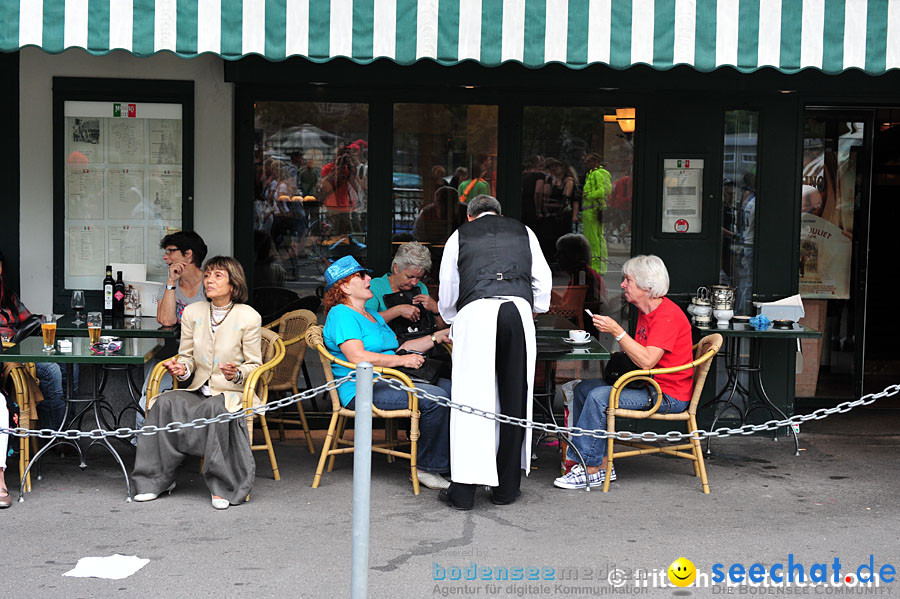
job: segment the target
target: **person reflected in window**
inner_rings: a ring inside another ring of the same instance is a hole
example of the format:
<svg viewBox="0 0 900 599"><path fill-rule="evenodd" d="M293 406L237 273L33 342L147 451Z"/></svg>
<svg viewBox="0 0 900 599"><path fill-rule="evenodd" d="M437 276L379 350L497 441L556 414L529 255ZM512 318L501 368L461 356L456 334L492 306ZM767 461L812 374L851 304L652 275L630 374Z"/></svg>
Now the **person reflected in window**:
<svg viewBox="0 0 900 599"><path fill-rule="evenodd" d="M601 166L601 156L596 153L590 153L584 158L587 171L582 197L581 216L583 228L583 233L588 240L591 248L591 267L602 275L606 273L608 268L608 249L604 233L603 218L603 213L607 208L607 200L612 190L611 177L609 172Z"/></svg>
<svg viewBox="0 0 900 599"><path fill-rule="evenodd" d="M443 166L435 165L432 169L432 183L434 190L431 202L425 206L417 216L414 223L413 232L417 241L436 244L443 244L447 239L465 220L465 206L459 202L457 190L446 183L444 179L446 172Z"/></svg>
<svg viewBox="0 0 900 599"><path fill-rule="evenodd" d="M522 222L534 231L538 230L538 216L542 211L546 175L544 158L539 155L532 155L523 163L522 184Z"/></svg>
<svg viewBox="0 0 900 599"><path fill-rule="evenodd" d="M583 308L589 308L593 313L601 313L605 310L607 299L607 290L603 277L590 266L591 253L590 246L587 239L584 235L573 233L562 235L556 242L557 268L568 275L567 294L561 297L554 291L550 307L557 305L568 305L567 296L572 286L587 286Z"/></svg>
<svg viewBox="0 0 900 599"><path fill-rule="evenodd" d="M545 182L543 190L543 200L539 222L539 237L543 253L550 263L555 262L556 240L571 230L573 210L572 203L576 185L576 181L570 174L568 164L552 158L547 160L546 167L549 174Z"/></svg>
<svg viewBox="0 0 900 599"><path fill-rule="evenodd" d="M490 186L483 177L483 165L481 161L476 160L472 165L471 172L471 177L461 182L458 188L459 197L459 201L467 204L469 200L483 194L486 195L490 193Z"/></svg>

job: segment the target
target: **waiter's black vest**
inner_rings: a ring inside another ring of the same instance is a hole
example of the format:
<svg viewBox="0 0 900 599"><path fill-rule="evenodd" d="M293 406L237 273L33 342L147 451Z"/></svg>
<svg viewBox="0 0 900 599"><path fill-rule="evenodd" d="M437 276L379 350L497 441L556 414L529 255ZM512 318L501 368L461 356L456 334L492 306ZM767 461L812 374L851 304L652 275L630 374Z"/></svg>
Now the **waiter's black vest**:
<svg viewBox="0 0 900 599"><path fill-rule="evenodd" d="M506 296L521 297L533 305L533 293L531 283L532 256L526 227L514 219L493 215L487 215L462 225L459 229L459 251L457 264L459 276L459 296L456 306L457 310L476 300L493 296Z"/></svg>

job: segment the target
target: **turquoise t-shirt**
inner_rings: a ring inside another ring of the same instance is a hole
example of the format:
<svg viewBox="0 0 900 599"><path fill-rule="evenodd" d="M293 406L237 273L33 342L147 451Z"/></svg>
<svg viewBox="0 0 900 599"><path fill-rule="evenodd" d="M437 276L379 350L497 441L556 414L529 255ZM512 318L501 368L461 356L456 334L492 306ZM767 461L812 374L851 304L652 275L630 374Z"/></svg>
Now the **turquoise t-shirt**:
<svg viewBox="0 0 900 599"><path fill-rule="evenodd" d="M374 296L368 300L365 305L366 309L371 312L381 312L387 309L383 299L385 295L393 293L388 277L390 275L386 274L381 277L371 279L370 284L370 289ZM429 295L427 287L420 280L418 287L420 294Z"/></svg>
<svg viewBox="0 0 900 599"><path fill-rule="evenodd" d="M377 312L366 309L377 321L372 322L348 306L342 304L334 307L328 312L323 331L324 343L329 352L343 360L348 360L339 347L345 341L353 339L361 340L366 351L377 353L394 354L399 345L395 334ZM346 406L356 395L355 383L346 383L337 388L342 405ZM344 376L351 370L340 365L332 364L332 370L336 379Z"/></svg>

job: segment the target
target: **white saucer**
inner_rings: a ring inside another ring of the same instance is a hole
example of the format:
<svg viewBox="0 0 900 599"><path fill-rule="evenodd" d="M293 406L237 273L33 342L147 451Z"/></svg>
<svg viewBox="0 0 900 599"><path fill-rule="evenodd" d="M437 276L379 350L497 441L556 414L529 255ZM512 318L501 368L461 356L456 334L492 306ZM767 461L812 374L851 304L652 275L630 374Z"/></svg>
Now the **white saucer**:
<svg viewBox="0 0 900 599"><path fill-rule="evenodd" d="M570 338L566 338L562 340L571 345L585 345L590 343L591 339L589 337L587 340L581 341L577 341Z"/></svg>

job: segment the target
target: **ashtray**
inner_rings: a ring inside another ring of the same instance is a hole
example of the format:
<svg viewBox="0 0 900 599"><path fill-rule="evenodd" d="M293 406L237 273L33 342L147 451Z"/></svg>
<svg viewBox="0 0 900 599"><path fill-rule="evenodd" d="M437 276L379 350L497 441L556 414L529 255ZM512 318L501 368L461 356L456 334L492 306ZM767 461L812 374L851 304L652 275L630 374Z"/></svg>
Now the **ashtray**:
<svg viewBox="0 0 900 599"><path fill-rule="evenodd" d="M114 342L119 340L119 338L114 336L101 336L99 339L100 343L104 345L108 345Z"/></svg>
<svg viewBox="0 0 900 599"><path fill-rule="evenodd" d="M783 319L773 320L773 328L778 329L793 329L794 320Z"/></svg>

